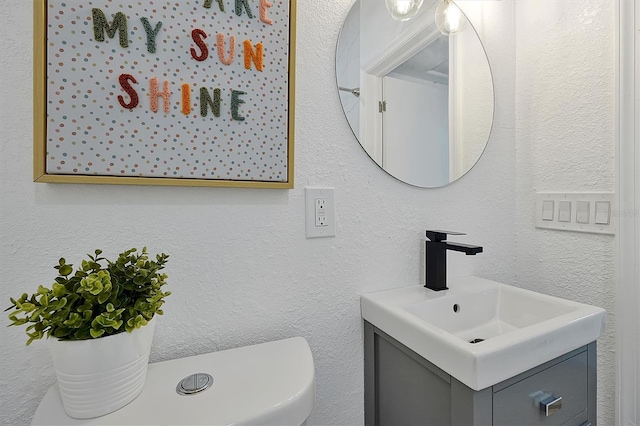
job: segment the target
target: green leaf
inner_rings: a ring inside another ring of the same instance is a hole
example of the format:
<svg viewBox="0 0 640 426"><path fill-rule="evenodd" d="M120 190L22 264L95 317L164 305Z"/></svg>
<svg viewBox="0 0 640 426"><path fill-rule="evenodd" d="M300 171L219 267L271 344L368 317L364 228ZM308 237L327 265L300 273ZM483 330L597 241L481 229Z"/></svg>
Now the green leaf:
<svg viewBox="0 0 640 426"><path fill-rule="evenodd" d="M63 322L63 324L71 328L78 328L82 324L82 320L81 316L74 312L70 313L69 318Z"/></svg>
<svg viewBox="0 0 640 426"><path fill-rule="evenodd" d="M26 312L30 312L34 310L35 309L35 305L31 303L27 302L26 302L19 305L20 309Z"/></svg>
<svg viewBox="0 0 640 426"><path fill-rule="evenodd" d="M72 266L68 265L65 264L65 265L60 266L59 270L59 274L63 276L67 276L73 272L73 270Z"/></svg>
<svg viewBox="0 0 640 426"><path fill-rule="evenodd" d="M138 328L147 325L147 321L142 315L138 315L135 320L135 327Z"/></svg>
<svg viewBox="0 0 640 426"><path fill-rule="evenodd" d="M60 338L68 336L70 334L70 330L67 328L62 327L57 327L53 333L53 336L57 338Z"/></svg>
<svg viewBox="0 0 640 426"><path fill-rule="evenodd" d="M66 288L63 284L58 283L54 283L52 286L52 291L54 296L59 298L65 295L67 291Z"/></svg>
<svg viewBox="0 0 640 426"><path fill-rule="evenodd" d="M93 309L93 306L90 301L87 300L81 305L77 308L77 311L81 313L87 312L88 310L91 314L91 310Z"/></svg>
<svg viewBox="0 0 640 426"><path fill-rule="evenodd" d="M104 320L104 324L105 328L110 327L112 327L118 322L112 319L106 318Z"/></svg>
<svg viewBox="0 0 640 426"><path fill-rule="evenodd" d="M27 343L27 347L33 340L38 340L44 337L44 333L40 331L41 332L27 333L27 334L29 337L29 339Z"/></svg>
<svg viewBox="0 0 640 426"><path fill-rule="evenodd" d="M76 330L72 335L73 339L76 340L86 340L90 338L91 338L90 329L83 328Z"/></svg>
<svg viewBox="0 0 640 426"><path fill-rule="evenodd" d="M96 338L100 337L101 336L105 333L105 330L103 329L93 329L93 327L90 331L90 333L91 337Z"/></svg>
<svg viewBox="0 0 640 426"><path fill-rule="evenodd" d="M100 304L104 304L109 298L110 297L110 293L105 292L98 294L98 301Z"/></svg>
<svg viewBox="0 0 640 426"><path fill-rule="evenodd" d="M17 326L26 324L29 322L28 319L24 318L15 318L17 319L12 319L13 323L9 325Z"/></svg>

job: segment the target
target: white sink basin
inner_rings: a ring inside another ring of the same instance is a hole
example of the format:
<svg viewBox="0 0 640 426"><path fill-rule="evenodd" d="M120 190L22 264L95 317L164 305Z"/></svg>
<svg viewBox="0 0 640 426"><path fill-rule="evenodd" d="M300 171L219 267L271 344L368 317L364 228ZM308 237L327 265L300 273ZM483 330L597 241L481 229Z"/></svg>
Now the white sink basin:
<svg viewBox="0 0 640 426"><path fill-rule="evenodd" d="M474 390L481 390L596 340L605 330L605 309L570 301L475 277L451 279L448 283L449 290L436 292L421 286L404 287L361 296L362 317L366 320Z"/></svg>

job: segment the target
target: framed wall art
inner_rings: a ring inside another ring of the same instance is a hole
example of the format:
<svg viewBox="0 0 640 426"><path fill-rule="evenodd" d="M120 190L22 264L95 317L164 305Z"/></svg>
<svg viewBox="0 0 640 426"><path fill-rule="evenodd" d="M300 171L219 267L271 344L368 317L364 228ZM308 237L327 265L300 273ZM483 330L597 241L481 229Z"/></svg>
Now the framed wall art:
<svg viewBox="0 0 640 426"><path fill-rule="evenodd" d="M34 180L38 182L286 188L293 188L295 49L295 0L34 0Z"/></svg>

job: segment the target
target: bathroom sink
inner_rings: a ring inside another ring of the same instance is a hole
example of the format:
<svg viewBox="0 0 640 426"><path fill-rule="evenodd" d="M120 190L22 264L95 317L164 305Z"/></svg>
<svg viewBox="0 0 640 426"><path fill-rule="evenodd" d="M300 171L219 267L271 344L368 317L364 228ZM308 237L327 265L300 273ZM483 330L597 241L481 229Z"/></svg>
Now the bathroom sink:
<svg viewBox="0 0 640 426"><path fill-rule="evenodd" d="M605 324L605 309L542 294L476 277L450 279L447 290L437 292L421 286L404 287L363 295L361 299L362 317L366 320L474 390L484 389L596 340L603 333Z"/></svg>

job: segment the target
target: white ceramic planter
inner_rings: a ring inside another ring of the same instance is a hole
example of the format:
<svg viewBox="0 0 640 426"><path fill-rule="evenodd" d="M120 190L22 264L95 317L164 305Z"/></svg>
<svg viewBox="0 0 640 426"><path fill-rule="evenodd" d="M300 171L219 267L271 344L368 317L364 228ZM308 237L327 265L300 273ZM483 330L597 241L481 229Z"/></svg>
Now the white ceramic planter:
<svg viewBox="0 0 640 426"><path fill-rule="evenodd" d="M116 411L135 399L143 389L155 324L155 317L145 326L130 333L125 332L102 338L79 341L60 341L53 338L49 339L59 389L65 411L70 417L81 419L97 417Z"/></svg>

